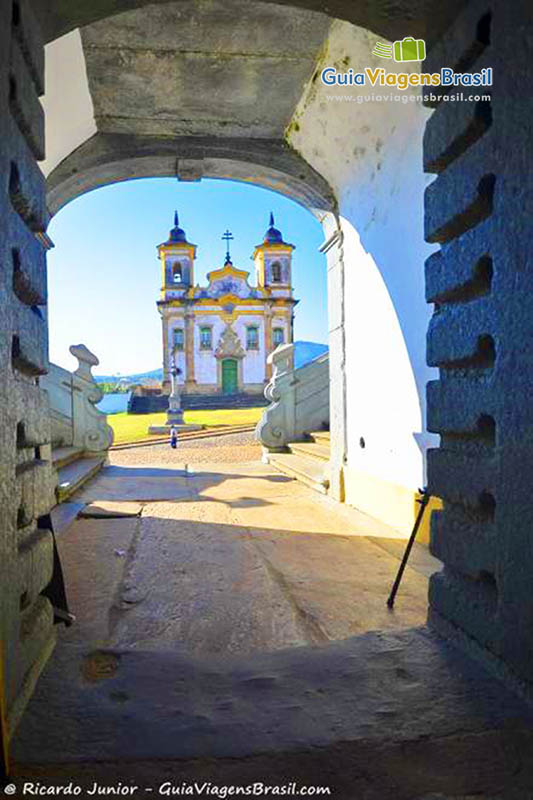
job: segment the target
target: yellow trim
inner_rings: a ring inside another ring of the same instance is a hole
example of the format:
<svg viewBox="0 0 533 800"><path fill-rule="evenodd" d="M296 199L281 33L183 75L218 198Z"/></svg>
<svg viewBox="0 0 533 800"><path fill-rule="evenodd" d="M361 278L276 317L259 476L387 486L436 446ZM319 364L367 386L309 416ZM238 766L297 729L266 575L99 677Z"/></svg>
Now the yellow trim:
<svg viewBox="0 0 533 800"><path fill-rule="evenodd" d="M244 306L254 306L258 308L257 313L263 314L266 300L275 307L284 310L289 310L294 303L293 298L255 298L245 299L237 298L232 295L227 295L222 298L205 298L193 300L194 304L190 309L196 313L209 313L203 310L206 306L220 306L220 308L213 309L213 313L223 313L222 305L232 303L236 306L235 310L239 313L253 313L244 309L240 312L239 307ZM165 308L187 308L186 300L191 298L175 298L171 300L163 300Z"/></svg>
<svg viewBox="0 0 533 800"><path fill-rule="evenodd" d="M200 316L209 315L213 315L211 314L222 316L228 315L228 312L222 308L218 309L198 309L194 308L193 310L195 314ZM230 314L230 316L249 315L255 315L261 317L265 314L263 308L255 310L256 309L244 309L240 311L236 309Z"/></svg>
<svg viewBox="0 0 533 800"><path fill-rule="evenodd" d="M269 290L265 286L265 269L264 252L256 249L253 254L254 263L256 267L257 279L257 286L267 291Z"/></svg>
<svg viewBox="0 0 533 800"><path fill-rule="evenodd" d="M345 502L355 507L398 531L399 536L408 537L411 533L418 509L418 505L415 501L417 493L414 489L391 482L346 465L343 470L344 474Z"/></svg>
<svg viewBox="0 0 533 800"><path fill-rule="evenodd" d="M227 304L232 303L236 305L251 305L262 306L261 302L262 298L248 298L242 299L230 293L216 298L202 298L194 301L194 307L210 306L217 305L221 306Z"/></svg>
<svg viewBox="0 0 533 800"><path fill-rule="evenodd" d="M395 484L346 466L343 470L346 503L356 507L360 510L396 529L407 538L411 532L420 507L418 501L421 497L419 492L400 485ZM443 509L442 499L431 496L417 534L417 542L428 547L430 539L430 524L432 512Z"/></svg>
<svg viewBox="0 0 533 800"><path fill-rule="evenodd" d="M252 257L255 259L257 253L263 253L263 254L267 251L288 252L289 256L295 248L293 245L287 243L283 244L276 243L268 244L264 243L255 247Z"/></svg>
<svg viewBox="0 0 533 800"><path fill-rule="evenodd" d="M157 246L160 260L162 256L165 256L172 253L175 254L181 253L185 251L189 253L190 256L194 261L196 252L196 245L185 243L180 243L166 244L164 243Z"/></svg>
<svg viewBox="0 0 533 800"><path fill-rule="evenodd" d="M431 516L433 511L443 510L443 503L440 498L432 496L428 503L418 532L417 539L418 542L429 546L430 538L430 530ZM420 492L415 492L415 514L418 514L419 506L418 501L421 497Z"/></svg>
<svg viewBox="0 0 533 800"><path fill-rule="evenodd" d="M207 273L207 277L210 283L227 276L232 275L241 279L247 282L250 273L236 268L232 264L227 264L220 268Z"/></svg>

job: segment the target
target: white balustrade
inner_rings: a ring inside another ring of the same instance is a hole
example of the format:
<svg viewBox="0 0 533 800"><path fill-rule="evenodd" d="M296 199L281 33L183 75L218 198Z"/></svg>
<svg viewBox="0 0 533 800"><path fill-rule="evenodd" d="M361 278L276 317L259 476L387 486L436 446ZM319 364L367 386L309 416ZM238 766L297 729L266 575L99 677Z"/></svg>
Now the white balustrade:
<svg viewBox="0 0 533 800"><path fill-rule="evenodd" d="M90 370L100 362L83 344L70 346L69 351L78 359L78 368L72 373L52 363L49 366L49 373L40 379L40 384L48 393L52 433L52 446L72 446L84 452L94 453L106 451L113 443L113 431L107 423L107 417L95 407L102 398L103 393L94 379Z"/></svg>
<svg viewBox="0 0 533 800"><path fill-rule="evenodd" d="M284 449L288 443L304 438L305 434L315 430L321 430L329 426L329 354L325 353L312 361L295 370L294 365L294 344L279 345L268 357L268 362L274 367L272 377L265 389L265 397L272 403L265 410L256 430L256 436L265 448L271 451L279 451Z"/></svg>

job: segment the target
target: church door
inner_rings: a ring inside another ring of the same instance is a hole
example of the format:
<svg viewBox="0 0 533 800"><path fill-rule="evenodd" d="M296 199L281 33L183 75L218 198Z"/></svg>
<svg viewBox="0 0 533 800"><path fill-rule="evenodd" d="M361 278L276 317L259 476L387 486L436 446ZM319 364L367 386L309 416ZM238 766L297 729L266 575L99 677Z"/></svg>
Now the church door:
<svg viewBox="0 0 533 800"><path fill-rule="evenodd" d="M222 388L223 394L235 394L238 389L238 382L237 373L238 365L236 359L224 359L222 362Z"/></svg>

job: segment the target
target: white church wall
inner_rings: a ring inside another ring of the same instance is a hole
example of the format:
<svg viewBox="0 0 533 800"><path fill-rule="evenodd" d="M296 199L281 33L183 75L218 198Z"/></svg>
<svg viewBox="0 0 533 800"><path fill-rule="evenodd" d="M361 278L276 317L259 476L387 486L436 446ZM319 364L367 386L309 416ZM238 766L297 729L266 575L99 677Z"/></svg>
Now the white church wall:
<svg viewBox="0 0 533 800"><path fill-rule="evenodd" d="M243 382L246 384L260 384L264 383L266 358L264 342L265 341L264 322L262 316L258 315L245 314L237 318L233 326L240 340L243 347L246 351L246 356L243 363ZM259 350L246 350L246 338L247 340L246 328L251 325L258 327L258 336Z"/></svg>
<svg viewBox="0 0 533 800"><path fill-rule="evenodd" d="M289 343L289 324L285 317L278 317L274 316L272 320L272 328L278 328L283 330L284 340L283 338L283 343Z"/></svg>
<svg viewBox="0 0 533 800"><path fill-rule="evenodd" d="M185 322L183 317L170 317L167 322L167 340L168 344L167 357L167 362L170 366L172 357L174 357L175 363L178 368L182 372L179 376L179 383L181 384L185 381L186 373L185 351L173 351L174 345L174 329L180 329L185 330Z"/></svg>
<svg viewBox="0 0 533 800"><path fill-rule="evenodd" d="M215 352L221 335L225 327L223 320L217 314L197 314L195 318L194 343L195 359L195 378L198 384L210 384L216 387L217 381L217 361L215 357ZM200 349L200 330L203 326L212 328L212 350L204 350Z"/></svg>
<svg viewBox="0 0 533 800"><path fill-rule="evenodd" d="M177 352L175 360L176 365L180 371L178 378L179 385L185 383L186 373L186 369L185 352Z"/></svg>
<svg viewBox="0 0 533 800"><path fill-rule="evenodd" d="M425 385L435 374L425 364L425 337L431 309L424 302L424 261L434 248L423 243L423 193L428 180L422 171L422 134L429 111L408 97L419 93L413 87L404 92L387 87L323 86L319 76L305 91L287 133L290 142L332 185L337 196L343 233L346 370L346 442L332 442L333 447L344 448L346 501L406 532L410 529L414 515L413 495L424 482L424 452L432 438L425 433ZM370 54L379 37L345 22L336 21L331 29L323 67L332 66L343 71L386 66L387 71L416 72L419 67L383 61ZM371 100L372 95L403 98L398 102ZM330 302L341 303L341 292ZM391 213L391 197L397 211Z"/></svg>

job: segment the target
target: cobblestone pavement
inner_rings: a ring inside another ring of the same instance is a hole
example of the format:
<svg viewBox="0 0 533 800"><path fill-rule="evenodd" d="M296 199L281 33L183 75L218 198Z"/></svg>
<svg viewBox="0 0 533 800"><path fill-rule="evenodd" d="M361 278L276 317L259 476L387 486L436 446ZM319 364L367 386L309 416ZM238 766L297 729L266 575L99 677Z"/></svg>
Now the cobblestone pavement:
<svg viewBox="0 0 533 800"><path fill-rule="evenodd" d="M239 463L259 460L261 456L261 447L256 440L253 432L248 432L202 439L179 445L177 449L173 450L168 443L157 444L110 452L109 460L111 464L123 466L141 466L157 464L208 463Z"/></svg>

